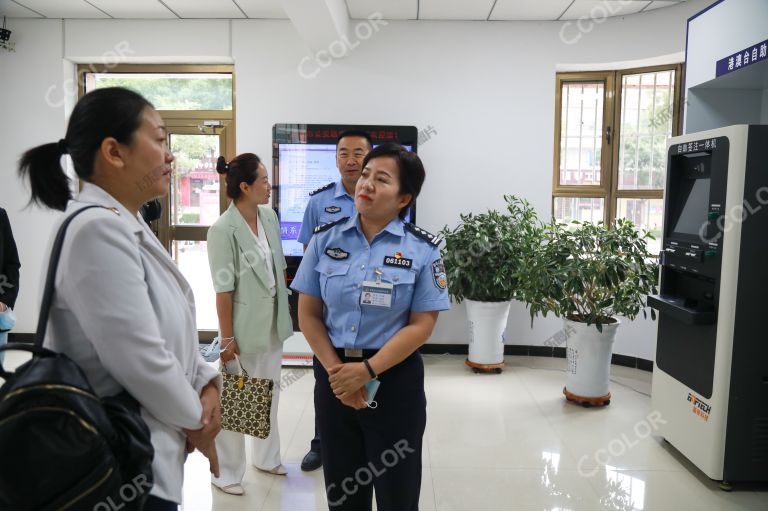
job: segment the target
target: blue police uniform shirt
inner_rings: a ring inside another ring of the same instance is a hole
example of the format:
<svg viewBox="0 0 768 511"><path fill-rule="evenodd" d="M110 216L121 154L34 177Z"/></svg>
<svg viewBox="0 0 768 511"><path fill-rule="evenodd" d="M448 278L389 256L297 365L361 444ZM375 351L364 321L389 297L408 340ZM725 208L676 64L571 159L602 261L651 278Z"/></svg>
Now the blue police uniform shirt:
<svg viewBox="0 0 768 511"><path fill-rule="evenodd" d="M324 303L324 322L333 345L338 348L379 349L393 336L409 322L410 312L440 311L450 309L445 272L439 249L436 245L406 229L403 221L396 217L369 244L359 226L359 216L355 216L313 236L291 286L294 291L321 298ZM392 284L391 308L360 304L364 281L376 281L376 269L381 271L381 282Z"/></svg>
<svg viewBox="0 0 768 511"><path fill-rule="evenodd" d="M301 227L297 240L304 245L308 245L314 233L314 229L320 225L346 217L353 217L356 213L354 198L347 193L340 179L333 185L312 193L305 210Z"/></svg>

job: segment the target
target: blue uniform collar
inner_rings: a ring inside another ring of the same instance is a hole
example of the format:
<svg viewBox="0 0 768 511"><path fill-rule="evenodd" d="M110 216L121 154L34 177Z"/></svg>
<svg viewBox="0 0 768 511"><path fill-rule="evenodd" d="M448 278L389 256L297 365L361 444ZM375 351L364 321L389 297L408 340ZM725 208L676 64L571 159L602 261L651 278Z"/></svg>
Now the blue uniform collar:
<svg viewBox="0 0 768 511"><path fill-rule="evenodd" d="M399 237L404 237L404 221L397 217L389 222L385 227L377 236L383 232L387 232ZM355 227L361 235L363 235L359 220L359 214L356 214L346 221L341 228L342 231L346 231Z"/></svg>
<svg viewBox="0 0 768 511"><path fill-rule="evenodd" d="M394 219L385 227L384 231L385 231L397 236L402 237L404 236L404 222L398 216Z"/></svg>
<svg viewBox="0 0 768 511"><path fill-rule="evenodd" d="M354 197L349 195L346 190L341 179L339 179L336 183L334 190L334 198L338 198L343 196L346 195L350 197L354 202Z"/></svg>

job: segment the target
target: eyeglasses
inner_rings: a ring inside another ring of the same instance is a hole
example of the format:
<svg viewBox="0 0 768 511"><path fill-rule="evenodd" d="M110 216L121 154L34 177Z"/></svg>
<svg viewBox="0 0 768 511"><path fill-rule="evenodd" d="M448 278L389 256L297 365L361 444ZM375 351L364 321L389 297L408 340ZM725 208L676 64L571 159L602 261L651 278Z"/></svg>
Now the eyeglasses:
<svg viewBox="0 0 768 511"><path fill-rule="evenodd" d="M342 154L337 154L337 159L344 161L351 159L362 159L366 156L365 155L361 153L357 153L352 155Z"/></svg>

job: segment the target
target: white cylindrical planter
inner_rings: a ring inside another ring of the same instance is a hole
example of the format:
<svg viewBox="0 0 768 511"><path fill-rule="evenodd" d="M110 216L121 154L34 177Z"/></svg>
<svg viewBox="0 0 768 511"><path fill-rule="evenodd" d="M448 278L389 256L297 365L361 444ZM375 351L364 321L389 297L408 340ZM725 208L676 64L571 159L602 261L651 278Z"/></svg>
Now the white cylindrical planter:
<svg viewBox="0 0 768 511"><path fill-rule="evenodd" d="M567 375L564 393L569 400L581 402L585 404L606 404L610 399L609 387L612 352L612 348L619 322L602 325L602 333L598 331L596 326L564 319L564 324L567 335Z"/></svg>
<svg viewBox="0 0 768 511"><path fill-rule="evenodd" d="M501 302L483 302L471 300L465 300L469 325L469 343L467 365L479 370L500 370L504 363L504 347L505 339L504 334L506 327L511 301Z"/></svg>

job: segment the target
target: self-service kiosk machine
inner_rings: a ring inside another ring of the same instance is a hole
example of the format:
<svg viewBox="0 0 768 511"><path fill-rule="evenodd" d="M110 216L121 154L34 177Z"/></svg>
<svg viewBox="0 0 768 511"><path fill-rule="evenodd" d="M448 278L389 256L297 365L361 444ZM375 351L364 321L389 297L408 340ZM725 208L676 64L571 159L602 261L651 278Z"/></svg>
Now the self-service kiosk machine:
<svg viewBox="0 0 768 511"><path fill-rule="evenodd" d="M737 481L768 481L768 126L739 125L672 138L669 143L659 295L649 297L649 302L659 313L656 365L653 376L652 407L661 414L658 433L712 479L731 483Z"/></svg>

